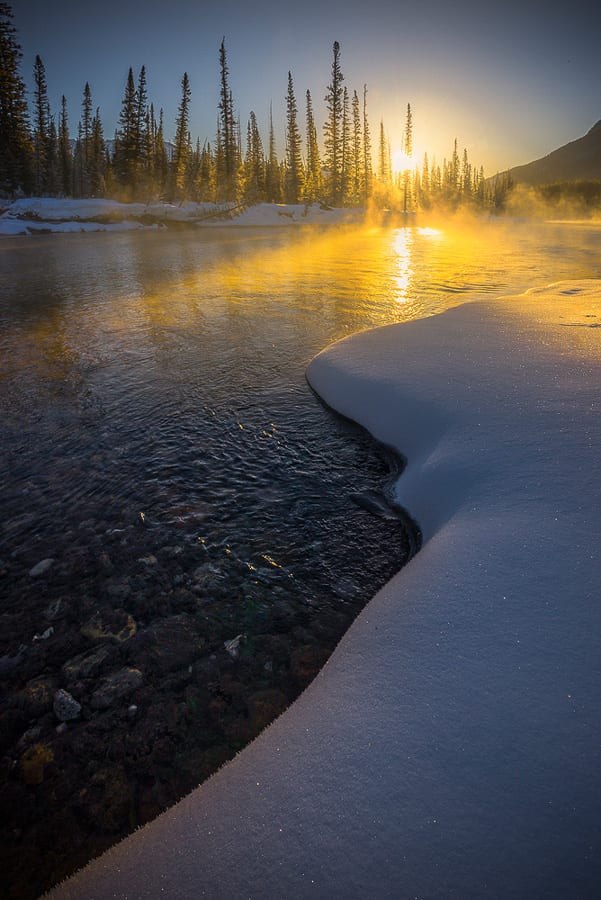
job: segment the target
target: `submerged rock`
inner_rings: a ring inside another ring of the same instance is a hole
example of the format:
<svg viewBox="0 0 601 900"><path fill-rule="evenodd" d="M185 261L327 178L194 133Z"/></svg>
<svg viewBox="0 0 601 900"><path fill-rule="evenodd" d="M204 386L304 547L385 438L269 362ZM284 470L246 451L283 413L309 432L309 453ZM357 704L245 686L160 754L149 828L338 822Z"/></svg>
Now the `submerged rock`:
<svg viewBox="0 0 601 900"><path fill-rule="evenodd" d="M25 711L30 718L34 719L39 718L52 708L53 696L56 685L50 680L42 676L31 680L18 692L17 697L19 707Z"/></svg>
<svg viewBox="0 0 601 900"><path fill-rule="evenodd" d="M124 611L120 611L111 616L111 622L105 621L100 613L96 613L81 629L82 635L96 641L103 640L108 640L120 643L127 641L136 634L137 626L132 616Z"/></svg>
<svg viewBox="0 0 601 900"><path fill-rule="evenodd" d="M64 663L62 670L64 676L68 682L97 676L105 664L111 657L112 651L105 646L101 645L96 649L76 656Z"/></svg>
<svg viewBox="0 0 601 900"><path fill-rule="evenodd" d="M63 689L59 689L54 695L53 709L56 716L61 722L69 721L78 717L81 711L81 705L75 700L71 694Z"/></svg>
<svg viewBox="0 0 601 900"><path fill-rule="evenodd" d="M237 659L239 655L241 642L246 638L245 634L239 634L234 638L224 641L224 646L229 655L234 659Z"/></svg>
<svg viewBox="0 0 601 900"><path fill-rule="evenodd" d="M47 558L42 560L34 566L29 570L29 575L32 577L38 577L46 573L52 566L54 562L54 558Z"/></svg>
<svg viewBox="0 0 601 900"><path fill-rule="evenodd" d="M142 672L136 668L126 667L113 673L106 678L98 689L93 693L91 701L91 706L95 709L107 709L117 700L128 695L141 685L143 678Z"/></svg>
<svg viewBox="0 0 601 900"><path fill-rule="evenodd" d="M193 631L193 620L185 614L179 614L160 621L139 632L131 643L129 657L131 661L146 668L151 668L163 674L187 667L195 660L202 648L204 642Z"/></svg>
<svg viewBox="0 0 601 900"><path fill-rule="evenodd" d="M46 744L38 743L26 750L21 759L19 765L19 769L21 777L25 784L35 786L40 784L44 781L46 765L54 761L54 755L52 749Z"/></svg>

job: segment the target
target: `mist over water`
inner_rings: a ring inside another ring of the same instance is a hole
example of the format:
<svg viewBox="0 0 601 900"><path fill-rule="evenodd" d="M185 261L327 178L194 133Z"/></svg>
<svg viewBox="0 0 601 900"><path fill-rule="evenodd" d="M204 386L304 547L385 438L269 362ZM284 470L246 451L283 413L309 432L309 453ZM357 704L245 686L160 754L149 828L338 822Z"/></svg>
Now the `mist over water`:
<svg viewBox="0 0 601 900"><path fill-rule="evenodd" d="M42 555L52 555L57 532L88 516L107 498L160 517L182 503L225 509L219 490L247 497L249 481L271 486L275 465L293 471L298 461L270 459L265 434L284 427L288 436L303 431L305 445L318 455L327 419L304 382L304 368L314 354L334 340L361 329L428 315L464 301L516 292L556 280L601 275L601 230L593 226L469 223L448 228L355 229L298 233L263 229L58 236L6 240L0 248L0 400L3 424L2 486L4 555L30 547L33 535ZM23 491L29 511L21 509Z"/></svg>

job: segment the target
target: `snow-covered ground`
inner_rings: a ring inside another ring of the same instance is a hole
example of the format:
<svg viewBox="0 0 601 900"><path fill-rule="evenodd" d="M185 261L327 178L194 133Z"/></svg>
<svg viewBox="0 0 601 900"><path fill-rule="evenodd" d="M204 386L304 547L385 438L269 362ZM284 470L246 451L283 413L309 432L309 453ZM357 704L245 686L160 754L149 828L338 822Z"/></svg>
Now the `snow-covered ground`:
<svg viewBox="0 0 601 900"><path fill-rule="evenodd" d="M397 497L423 527L422 551L367 605L314 683L286 713L219 773L168 812L101 857L52 895L63 900L123 898L345 898L597 898L601 881L601 578L599 566L601 539L601 415L601 281L560 283L522 296L455 308L435 317L361 333L332 346L310 363L308 379L330 405L365 425L380 440L402 451L410 461L397 486Z"/></svg>
<svg viewBox="0 0 601 900"><path fill-rule="evenodd" d="M328 225L356 221L364 212L356 210L326 209L317 204L307 206L303 204L293 205L261 204L245 208L229 204L196 203L188 202L176 205L163 202L125 203L104 199L90 199L24 198L8 204L0 215L0 235L30 234L38 232L113 231L155 227L159 224L186 223L207 226L272 226L318 224Z"/></svg>

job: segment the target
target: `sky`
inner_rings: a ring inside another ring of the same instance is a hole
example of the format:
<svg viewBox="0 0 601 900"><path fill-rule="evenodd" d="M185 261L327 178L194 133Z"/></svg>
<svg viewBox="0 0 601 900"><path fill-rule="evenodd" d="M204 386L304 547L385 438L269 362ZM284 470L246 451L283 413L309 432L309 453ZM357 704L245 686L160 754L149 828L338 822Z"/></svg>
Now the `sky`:
<svg viewBox="0 0 601 900"><path fill-rule="evenodd" d="M414 131L414 158L421 163L425 150L439 162L450 157L456 137L460 153L465 147L474 166L483 165L487 175L533 160L584 134L601 118L601 55L598 48L598 12L592 0L581 2L438 0L366 0L344 3L337 0L300 0L296 4L274 0L210 0L107 0L92 4L74 0L12 0L14 23L23 52L21 73L31 91L34 56L39 53L45 65L52 111L58 114L61 95L66 95L72 134L76 133L85 81L89 81L94 107L99 107L106 138L113 136L130 65L136 78L142 65L146 65L149 100L164 110L166 137L173 137L183 72L188 71L192 92L190 127L193 139L215 141L219 82L218 46L225 37L235 110L245 133L249 112L254 110L266 145L271 102L279 157L283 157L287 72L292 73L303 135L306 89L311 91L318 128L325 117L324 97L331 75L333 41L340 42L342 72L349 92L368 90L368 114L375 151L382 119L394 153L400 150L407 106L411 103Z"/></svg>

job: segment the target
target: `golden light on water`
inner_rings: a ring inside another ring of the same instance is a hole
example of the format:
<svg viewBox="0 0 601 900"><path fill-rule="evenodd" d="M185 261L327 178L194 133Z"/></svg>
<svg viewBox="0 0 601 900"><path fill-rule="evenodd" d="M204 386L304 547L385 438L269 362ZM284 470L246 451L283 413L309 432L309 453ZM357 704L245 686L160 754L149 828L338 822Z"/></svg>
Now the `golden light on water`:
<svg viewBox="0 0 601 900"><path fill-rule="evenodd" d="M428 237L441 238L443 237L443 232L439 229L434 228L430 227L417 227L416 230L418 234Z"/></svg>
<svg viewBox="0 0 601 900"><path fill-rule="evenodd" d="M394 248L396 255L396 264L397 270L394 279L397 289L396 301L400 303L405 303L409 300L408 293L412 277L412 271L411 264L413 240L413 233L411 229L403 228L398 231L394 241Z"/></svg>

